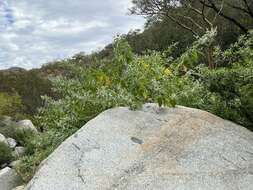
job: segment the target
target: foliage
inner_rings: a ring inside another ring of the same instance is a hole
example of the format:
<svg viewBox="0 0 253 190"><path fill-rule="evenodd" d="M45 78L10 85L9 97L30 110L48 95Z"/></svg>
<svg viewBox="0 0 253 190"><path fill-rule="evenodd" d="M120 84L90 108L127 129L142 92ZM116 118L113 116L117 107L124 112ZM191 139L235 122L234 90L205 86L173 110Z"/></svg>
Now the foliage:
<svg viewBox="0 0 253 190"><path fill-rule="evenodd" d="M246 127L251 130L253 130L253 120L252 116L253 110L253 76L253 55L252 57L253 49L253 34L251 31L248 35L242 36L239 38L238 42L234 44L228 49L224 51L216 51L215 60L216 65L218 68L211 70L201 63L205 63L204 56L205 55L201 54L202 44L208 44L202 40L207 39L212 42L212 38L205 37L208 33L194 43L192 47L188 50L178 59L171 66L174 70L175 73L182 75L182 67L184 72L184 76L190 76L192 81L195 83L193 89L189 88L191 86L185 85L184 93L176 96L177 103L183 105L202 109L213 113L223 118L233 121ZM192 98L189 94L194 95ZM180 96L185 95L183 98Z"/></svg>
<svg viewBox="0 0 253 190"><path fill-rule="evenodd" d="M252 63L245 66L239 65L235 65L230 68L221 68L210 72L209 70L205 69L202 70L203 79L203 83L209 91L216 95L217 98L212 103L213 107L211 109L209 103L209 108L207 108L208 103L203 109L210 111L226 119L231 120L253 130L253 76L253 65Z"/></svg>
<svg viewBox="0 0 253 190"><path fill-rule="evenodd" d="M103 111L110 108L118 106L128 106L133 109L137 109L141 107L143 103L149 102L153 102L157 103L161 106L174 106L177 104L207 110L224 118L229 119L250 128L252 127L253 96L252 87L253 82L252 61L249 57L252 56L252 35L241 38L238 43L234 45L226 51L216 48L214 60L217 62L221 60L222 64L217 64L218 68L210 70L206 65L206 54L202 53L209 46L214 43L215 31L211 31L197 40L188 50L178 57L174 57L170 55L171 49L165 52L148 51L143 55L135 55L126 40L119 38L115 40L113 48L113 53L108 59L95 59L96 64L86 67L81 64L75 64L75 60L83 60L82 55L74 59L64 60L65 63L69 63L68 67L71 74L71 78L62 76L53 79L52 82L54 89L61 98L59 99L54 99L47 96L43 98L45 105L40 110L36 118L37 125L44 133L29 140L27 154L23 159L17 170L23 177L27 181L31 178L42 160L46 158L57 146L87 122ZM244 45L239 42L243 39L245 41ZM224 55L228 56L231 59L224 58Z"/></svg>
<svg viewBox="0 0 253 190"><path fill-rule="evenodd" d="M240 124L252 130L253 130L253 76L253 33L252 31L247 35L241 36L237 43L233 44L230 48L223 52L218 53L216 56L216 60L217 64L223 66L215 70L202 69L200 72L202 79L201 79L203 84L210 92L215 93L218 98L219 96L219 102L218 100L212 104L220 104L220 107L212 111L214 113L226 119L228 119Z"/></svg>
<svg viewBox="0 0 253 190"><path fill-rule="evenodd" d="M163 51L167 50L168 46L169 46L174 43L177 43L177 51L174 51L172 55L173 57L177 57L178 56L185 51L186 48L191 45L195 38L191 35L191 33L187 31L183 31L180 27L176 25L172 22L168 20L162 20L164 21L159 21L149 24L142 32L137 30L135 31L131 31L127 34L123 37L125 37L135 53L140 54L144 54L148 50Z"/></svg>
<svg viewBox="0 0 253 190"><path fill-rule="evenodd" d="M218 48L215 56L216 58L216 62L218 66L231 66L235 64L241 64L243 65L248 64L252 64L253 56L253 30L248 32L250 33L249 34L241 36L239 38L237 42L231 45L232 46L223 52Z"/></svg>
<svg viewBox="0 0 253 190"><path fill-rule="evenodd" d="M0 165L7 163L10 163L13 159L12 152L11 150L4 142L0 142Z"/></svg>
<svg viewBox="0 0 253 190"><path fill-rule="evenodd" d="M172 65L175 71L187 72L188 71L191 69L193 69L197 66L201 64L207 64L207 66L209 66L208 64L207 55L206 53L210 47L214 45L215 41L215 38L217 34L216 28L206 32L206 34L199 38L193 43L191 47L187 49L184 53L176 59Z"/></svg>
<svg viewBox="0 0 253 190"><path fill-rule="evenodd" d="M43 102L42 103L41 96L44 95L48 95L53 96L53 92L51 90L51 83L49 80L42 77L35 71L22 71L16 72L6 70L8 71L1 71L0 74L0 92L11 94L15 94L15 95L20 97L21 103L21 104L23 108L22 112L18 112L24 114L31 115L35 114L37 112L37 108L42 106ZM13 109L17 106L12 106Z"/></svg>
<svg viewBox="0 0 253 190"><path fill-rule="evenodd" d="M16 95L18 94L11 95L6 93L1 93L0 91L0 115L5 115L16 116L17 118L18 113L22 113L23 107L22 105L20 96Z"/></svg>
<svg viewBox="0 0 253 190"><path fill-rule="evenodd" d="M218 27L219 30L224 29L228 26L232 29L236 28L237 30L241 30L241 32L246 33L250 29L252 29L252 24L253 12L250 0L225 0L221 1L213 0L204 1L200 0L165 0L167 1L159 0L132 0L133 6L130 10L132 14L143 15L150 21L164 19L168 19L172 21L177 25L181 26L182 28L192 32L195 35L197 35L205 33L206 29L210 29L213 27Z"/></svg>

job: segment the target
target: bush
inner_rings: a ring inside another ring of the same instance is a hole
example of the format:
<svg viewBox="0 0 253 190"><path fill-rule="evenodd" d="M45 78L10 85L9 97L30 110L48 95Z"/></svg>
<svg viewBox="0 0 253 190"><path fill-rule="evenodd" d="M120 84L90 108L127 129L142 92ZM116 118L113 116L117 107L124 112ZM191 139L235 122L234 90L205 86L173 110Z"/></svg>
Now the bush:
<svg viewBox="0 0 253 190"><path fill-rule="evenodd" d="M10 95L15 94L14 98L18 99L20 105L22 105L22 111L16 110L14 113L20 113L29 115L33 115L37 113L37 109L43 105L43 102L41 98L42 95L52 95L53 97L53 93L51 90L51 83L49 80L42 77L35 71L10 72L6 71L1 71L0 74L0 92L4 92L6 94ZM15 109L20 108L18 107L16 108L16 105L12 105L10 109ZM13 116L13 111L9 114L9 116ZM15 97L18 95L18 98ZM10 108L10 105L8 105L9 107Z"/></svg>
<svg viewBox="0 0 253 190"><path fill-rule="evenodd" d="M1 142L0 143L0 167L2 164L9 163L13 160L12 152L10 148L5 143Z"/></svg>
<svg viewBox="0 0 253 190"><path fill-rule="evenodd" d="M208 111L221 117L232 121L244 126L253 131L253 77L253 32L250 32L250 34L239 38L238 42L234 44L228 49L224 51L219 50L215 52L215 61L216 69L210 69L205 66L203 57L204 55L200 53L203 46L208 41L214 37L214 35L208 34L205 35L193 44L192 48L187 51L171 65L172 70L178 75L179 75L184 82L184 86L183 91L177 94L175 98L178 104L201 109Z"/></svg>
<svg viewBox="0 0 253 190"><path fill-rule="evenodd" d="M235 122L253 130L253 68L253 64L250 63L244 66L242 65L235 65L230 68L220 68L216 70L211 71L207 69L202 70L202 76L203 84L208 90L210 92L216 95L217 99L211 104L215 108L206 108L211 105L206 104L204 108L204 106L201 108L212 112L221 117Z"/></svg>
<svg viewBox="0 0 253 190"><path fill-rule="evenodd" d="M18 113L22 113L23 109L20 96L16 95L18 94L10 95L12 94L2 93L0 91L0 115L6 115L16 117L18 116Z"/></svg>

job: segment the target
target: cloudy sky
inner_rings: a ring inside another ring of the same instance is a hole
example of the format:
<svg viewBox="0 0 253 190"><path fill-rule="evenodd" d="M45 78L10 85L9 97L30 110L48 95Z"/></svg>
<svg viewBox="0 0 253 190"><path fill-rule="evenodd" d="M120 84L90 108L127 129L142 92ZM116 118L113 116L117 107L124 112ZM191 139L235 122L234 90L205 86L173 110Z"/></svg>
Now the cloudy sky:
<svg viewBox="0 0 253 190"><path fill-rule="evenodd" d="M44 0L0 0L0 69L12 67L23 67L28 69L38 67L43 63L59 59L65 58L81 51L88 53L103 48L107 43L111 42L114 36L118 34L126 33L131 29L142 28L144 21L141 17L127 15L128 6L131 6L131 0L52 0L48 1Z"/></svg>

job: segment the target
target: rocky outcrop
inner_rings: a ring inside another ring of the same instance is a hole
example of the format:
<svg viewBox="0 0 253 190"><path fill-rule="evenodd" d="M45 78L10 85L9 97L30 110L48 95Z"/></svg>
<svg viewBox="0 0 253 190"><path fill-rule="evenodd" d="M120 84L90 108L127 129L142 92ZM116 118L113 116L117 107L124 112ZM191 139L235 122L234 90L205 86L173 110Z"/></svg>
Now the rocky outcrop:
<svg viewBox="0 0 253 190"><path fill-rule="evenodd" d="M22 184L22 180L21 179L15 171L15 170L8 167L5 168L1 170L0 171L0 190L11 190L16 187Z"/></svg>
<svg viewBox="0 0 253 190"><path fill-rule="evenodd" d="M183 107L171 108L159 108L153 104L147 104L141 111L131 111L127 108L117 108L106 111L88 123L79 131L64 142L48 159L44 161L39 170L25 190L122 190L197 190L233 190L237 189L244 190L251 190L253 186L253 133L244 128L203 111Z"/></svg>

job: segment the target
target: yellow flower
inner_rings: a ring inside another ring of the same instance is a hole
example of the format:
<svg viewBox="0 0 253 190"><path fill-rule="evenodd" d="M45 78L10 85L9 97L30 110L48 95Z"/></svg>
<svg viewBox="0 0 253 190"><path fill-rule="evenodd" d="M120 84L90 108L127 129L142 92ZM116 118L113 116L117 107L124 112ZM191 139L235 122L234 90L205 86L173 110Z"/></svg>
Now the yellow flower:
<svg viewBox="0 0 253 190"><path fill-rule="evenodd" d="M164 70L164 75L171 76L169 75L173 75L172 74L171 70L167 68L167 69Z"/></svg>
<svg viewBox="0 0 253 190"><path fill-rule="evenodd" d="M149 65L145 63L144 62L143 67L146 69L150 68L149 67Z"/></svg>
<svg viewBox="0 0 253 190"><path fill-rule="evenodd" d="M110 86L111 84L111 80L108 76L104 75L101 75L97 77L100 84L106 86Z"/></svg>
<svg viewBox="0 0 253 190"><path fill-rule="evenodd" d="M143 61L141 61L141 65L142 65L144 69L149 69L150 68L149 64L148 64Z"/></svg>

